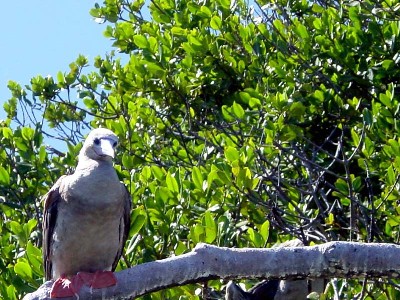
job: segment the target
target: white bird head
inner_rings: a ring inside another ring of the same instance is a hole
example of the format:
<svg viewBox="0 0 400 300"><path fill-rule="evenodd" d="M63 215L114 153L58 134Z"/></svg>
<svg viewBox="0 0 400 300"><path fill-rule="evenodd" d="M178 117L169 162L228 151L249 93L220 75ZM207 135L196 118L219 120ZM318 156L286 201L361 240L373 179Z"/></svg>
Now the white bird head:
<svg viewBox="0 0 400 300"><path fill-rule="evenodd" d="M107 160L109 161L113 159L115 155L115 149L118 144L118 137L110 130L102 128L98 128L91 131L87 137L80 152L79 156L80 160L87 158L95 160Z"/></svg>

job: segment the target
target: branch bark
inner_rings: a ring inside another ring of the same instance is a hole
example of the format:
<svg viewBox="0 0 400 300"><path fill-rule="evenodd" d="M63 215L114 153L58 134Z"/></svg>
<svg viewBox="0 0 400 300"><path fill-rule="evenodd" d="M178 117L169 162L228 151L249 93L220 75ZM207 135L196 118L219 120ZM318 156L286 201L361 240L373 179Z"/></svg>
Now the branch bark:
<svg viewBox="0 0 400 300"><path fill-rule="evenodd" d="M306 247L271 248L267 249L243 248L237 249L221 247L205 244L200 244L190 253L157 261L146 263L115 273L118 283L114 286L102 289L94 289L84 286L79 294L79 299L129 299L170 287L176 286L218 278L225 279L242 278L287 279L299 278L364 277L400 277L400 246L393 244L374 243L330 242L322 245ZM48 299L52 281L44 283L36 292L24 296L24 300L38 300Z"/></svg>

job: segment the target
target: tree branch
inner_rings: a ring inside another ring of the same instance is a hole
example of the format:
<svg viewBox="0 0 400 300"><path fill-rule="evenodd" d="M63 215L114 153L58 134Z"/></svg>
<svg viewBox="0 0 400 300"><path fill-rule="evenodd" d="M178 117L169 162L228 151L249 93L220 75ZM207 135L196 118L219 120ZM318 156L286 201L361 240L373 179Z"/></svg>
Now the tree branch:
<svg viewBox="0 0 400 300"><path fill-rule="evenodd" d="M374 243L331 242L321 245L305 247L270 248L266 249L246 248L237 249L213 246L206 244L200 244L190 253L157 261L146 263L115 273L118 283L114 286L103 289L94 289L84 286L79 293L79 299L121 299L137 297L152 292L170 287L217 278L225 279L242 278L251 278L288 279L310 277L308 278L353 277L400 277L400 246L392 244ZM49 299L49 291L53 282L49 281L40 287L36 292L26 295L24 300L38 300Z"/></svg>

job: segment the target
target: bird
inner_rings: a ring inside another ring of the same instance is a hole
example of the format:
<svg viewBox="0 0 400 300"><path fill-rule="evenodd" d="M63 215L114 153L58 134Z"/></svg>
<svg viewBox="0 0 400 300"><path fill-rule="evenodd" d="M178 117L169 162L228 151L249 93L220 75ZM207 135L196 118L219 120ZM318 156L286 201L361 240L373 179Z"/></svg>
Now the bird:
<svg viewBox="0 0 400 300"><path fill-rule="evenodd" d="M226 294L225 299L228 300L274 300L277 291L279 286L279 280L271 280L269 281L264 281L258 284L248 291L244 291L240 286L235 283L231 281L227 284L226 290Z"/></svg>
<svg viewBox="0 0 400 300"><path fill-rule="evenodd" d="M303 279L293 279L281 280L277 279L265 280L260 282L247 291L245 291L237 284L231 281L227 285L225 299L230 300L288 300L307 299L309 294L313 291L319 294L323 293L326 284L324 279L319 278L311 280ZM293 240L290 240L275 246L274 248L287 247L301 247L305 246L303 242L297 238Z"/></svg>
<svg viewBox="0 0 400 300"><path fill-rule="evenodd" d="M45 280L54 280L50 293L52 298L70 297L77 295L83 284L94 288L102 288L115 285L117 281L113 273L122 254L123 248L128 236L130 225L131 197L125 185L121 183L114 168L113 163L119 138L110 130L103 128L96 128L89 133L79 153L77 166L73 174L61 176L44 197L43 228L43 256Z"/></svg>

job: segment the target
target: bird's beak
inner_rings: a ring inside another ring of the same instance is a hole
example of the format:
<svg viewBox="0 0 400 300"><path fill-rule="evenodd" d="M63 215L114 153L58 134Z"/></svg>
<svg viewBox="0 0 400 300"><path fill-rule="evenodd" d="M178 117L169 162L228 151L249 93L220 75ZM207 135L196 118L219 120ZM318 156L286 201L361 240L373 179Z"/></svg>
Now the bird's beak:
<svg viewBox="0 0 400 300"><path fill-rule="evenodd" d="M113 141L106 139L101 139L100 142L100 151L99 155L104 156L109 156L114 159L115 153L113 146Z"/></svg>

